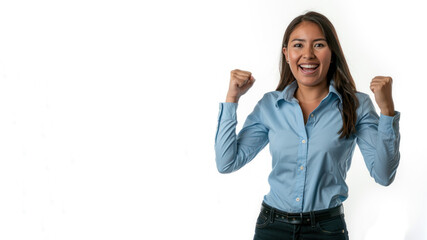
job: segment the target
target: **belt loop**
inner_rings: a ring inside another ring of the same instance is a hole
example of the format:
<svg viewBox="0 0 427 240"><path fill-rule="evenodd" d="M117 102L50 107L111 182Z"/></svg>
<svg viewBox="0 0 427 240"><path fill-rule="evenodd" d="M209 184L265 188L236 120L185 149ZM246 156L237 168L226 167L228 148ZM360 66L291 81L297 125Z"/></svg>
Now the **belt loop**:
<svg viewBox="0 0 427 240"><path fill-rule="evenodd" d="M314 211L310 211L310 219L312 228L315 228L316 226L315 215Z"/></svg>
<svg viewBox="0 0 427 240"><path fill-rule="evenodd" d="M270 212L270 223L273 223L274 222L274 218L275 210L274 212L275 209L271 207Z"/></svg>

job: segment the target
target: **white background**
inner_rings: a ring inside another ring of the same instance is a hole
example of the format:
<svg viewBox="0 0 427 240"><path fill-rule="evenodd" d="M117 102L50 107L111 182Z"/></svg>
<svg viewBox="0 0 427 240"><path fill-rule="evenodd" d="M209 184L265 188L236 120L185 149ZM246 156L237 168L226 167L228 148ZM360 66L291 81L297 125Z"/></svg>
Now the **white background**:
<svg viewBox="0 0 427 240"><path fill-rule="evenodd" d="M253 88L241 99L238 111L239 127L264 93L275 89L279 79L279 60L284 30L292 19L308 10L320 11L335 24L348 63L359 90L371 94L368 83L376 74L393 76L395 106L401 113L401 163L394 183L388 187L379 186L370 177L358 150L354 154L352 169L348 172L349 198L344 204L351 240L384 239L427 239L426 136L425 122L426 86L425 64L427 56L425 18L426 7L419 1L254 1L203 1L197 0L131 1L127 0L115 1L77 0L71 1L2 1L0 5L0 239L251 239L263 195L268 192L267 178L271 162L267 147L252 162L236 173L221 176L216 169L213 150L219 103L225 99L231 69L237 68L251 71L257 80Z"/></svg>

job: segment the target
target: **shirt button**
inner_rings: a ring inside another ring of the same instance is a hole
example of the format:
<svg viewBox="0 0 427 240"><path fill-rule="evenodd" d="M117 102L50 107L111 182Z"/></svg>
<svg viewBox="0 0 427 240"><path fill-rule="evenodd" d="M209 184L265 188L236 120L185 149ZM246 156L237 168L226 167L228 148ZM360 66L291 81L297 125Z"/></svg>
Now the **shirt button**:
<svg viewBox="0 0 427 240"><path fill-rule="evenodd" d="M296 201L299 202L300 200L300 198L296 198Z"/></svg>
<svg viewBox="0 0 427 240"><path fill-rule="evenodd" d="M311 114L312 119L314 116L314 114Z"/></svg>
<svg viewBox="0 0 427 240"><path fill-rule="evenodd" d="M306 140L302 140L302 143L306 143Z"/></svg>
<svg viewBox="0 0 427 240"><path fill-rule="evenodd" d="M305 168L302 166L301 165L300 170L303 170Z"/></svg>

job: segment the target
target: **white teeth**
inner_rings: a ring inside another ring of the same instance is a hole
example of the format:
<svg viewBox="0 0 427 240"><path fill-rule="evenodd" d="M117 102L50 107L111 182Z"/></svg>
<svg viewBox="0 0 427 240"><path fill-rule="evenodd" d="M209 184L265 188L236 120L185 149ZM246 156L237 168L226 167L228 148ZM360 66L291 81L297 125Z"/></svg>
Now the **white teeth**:
<svg viewBox="0 0 427 240"><path fill-rule="evenodd" d="M314 68L318 67L318 65L299 65L303 68Z"/></svg>

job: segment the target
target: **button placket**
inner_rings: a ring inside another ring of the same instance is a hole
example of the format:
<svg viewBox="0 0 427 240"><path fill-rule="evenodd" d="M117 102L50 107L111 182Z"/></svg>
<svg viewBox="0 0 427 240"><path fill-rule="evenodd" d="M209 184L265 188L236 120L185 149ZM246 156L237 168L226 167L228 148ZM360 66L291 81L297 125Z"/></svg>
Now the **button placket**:
<svg viewBox="0 0 427 240"><path fill-rule="evenodd" d="M296 164L295 168L296 174L296 180L294 196L294 208L299 210L297 211L303 211L303 201L304 193L306 178L306 173L305 168L307 160L308 140L307 127L309 127L311 120L307 121L307 124L304 124L302 111L299 105L297 107L298 113L301 121L298 121L298 133L299 137L298 150L298 156L296 160Z"/></svg>

